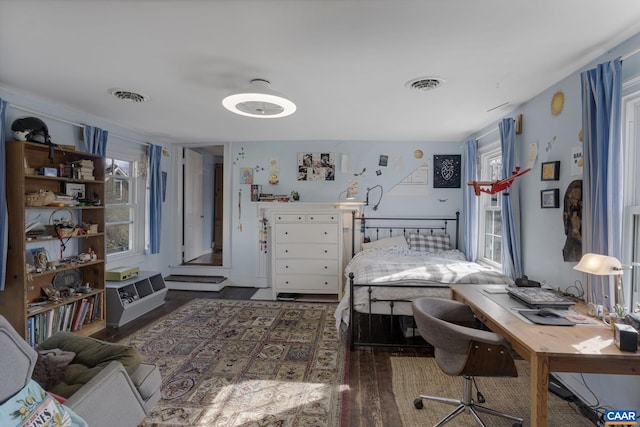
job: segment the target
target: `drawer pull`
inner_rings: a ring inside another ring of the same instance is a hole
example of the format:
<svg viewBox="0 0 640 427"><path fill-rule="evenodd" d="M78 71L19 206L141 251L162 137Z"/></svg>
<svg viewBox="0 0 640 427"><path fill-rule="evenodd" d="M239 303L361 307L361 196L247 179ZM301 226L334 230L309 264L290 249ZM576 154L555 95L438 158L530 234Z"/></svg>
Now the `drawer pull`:
<svg viewBox="0 0 640 427"><path fill-rule="evenodd" d="M324 253L328 253L328 252L325 248Z"/></svg>
<svg viewBox="0 0 640 427"><path fill-rule="evenodd" d="M286 250L283 252L287 253L290 251Z"/></svg>
<svg viewBox="0 0 640 427"><path fill-rule="evenodd" d="M325 281L324 284L327 285L328 285L328 282Z"/></svg>
<svg viewBox="0 0 640 427"><path fill-rule="evenodd" d="M325 269L328 269L328 266L324 266Z"/></svg>
<svg viewBox="0 0 640 427"><path fill-rule="evenodd" d="M287 265L286 264L285 269L288 269L290 267Z"/></svg>
<svg viewBox="0 0 640 427"><path fill-rule="evenodd" d="M285 235L288 235L288 232L284 232Z"/></svg>
<svg viewBox="0 0 640 427"><path fill-rule="evenodd" d="M310 219L313 220L314 218L315 217L311 216Z"/></svg>
<svg viewBox="0 0 640 427"><path fill-rule="evenodd" d="M325 231L324 234L325 235L327 235L329 233Z"/></svg>
<svg viewBox="0 0 640 427"><path fill-rule="evenodd" d="M303 217L298 217L299 220L303 219L301 218Z"/></svg>

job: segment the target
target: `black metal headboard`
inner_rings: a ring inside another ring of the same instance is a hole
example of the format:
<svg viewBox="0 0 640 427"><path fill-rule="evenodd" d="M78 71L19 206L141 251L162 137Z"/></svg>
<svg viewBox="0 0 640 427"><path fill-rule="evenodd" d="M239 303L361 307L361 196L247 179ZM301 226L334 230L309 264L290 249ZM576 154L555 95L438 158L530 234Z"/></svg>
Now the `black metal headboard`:
<svg viewBox="0 0 640 427"><path fill-rule="evenodd" d="M451 222L455 229L452 247L458 250L459 242L459 232L460 212L456 212L454 217L426 217L422 218L408 217L370 217L358 216L356 211L352 211L352 256L354 256L356 251L356 236L363 236L374 241L384 238L402 235L406 237L408 233L412 233L447 234Z"/></svg>

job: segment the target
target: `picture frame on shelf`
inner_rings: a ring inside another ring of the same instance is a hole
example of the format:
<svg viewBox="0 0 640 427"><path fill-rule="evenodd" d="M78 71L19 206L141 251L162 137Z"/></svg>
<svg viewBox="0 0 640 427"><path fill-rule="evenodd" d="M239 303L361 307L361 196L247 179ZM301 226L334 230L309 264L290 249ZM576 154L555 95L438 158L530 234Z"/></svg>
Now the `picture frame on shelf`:
<svg viewBox="0 0 640 427"><path fill-rule="evenodd" d="M541 165L541 181L558 181L559 179L560 161L554 161L550 162L543 162Z"/></svg>
<svg viewBox="0 0 640 427"><path fill-rule="evenodd" d="M47 252L45 248L41 247L31 249L31 253L33 261L35 267L41 271L46 270L48 261L49 261Z"/></svg>
<svg viewBox="0 0 640 427"><path fill-rule="evenodd" d="M546 190L541 190L541 208L559 208L559 189L548 189Z"/></svg>
<svg viewBox="0 0 640 427"><path fill-rule="evenodd" d="M71 196L75 199L84 199L86 192L86 188L85 184L79 183L75 183L65 182L65 193L67 196Z"/></svg>

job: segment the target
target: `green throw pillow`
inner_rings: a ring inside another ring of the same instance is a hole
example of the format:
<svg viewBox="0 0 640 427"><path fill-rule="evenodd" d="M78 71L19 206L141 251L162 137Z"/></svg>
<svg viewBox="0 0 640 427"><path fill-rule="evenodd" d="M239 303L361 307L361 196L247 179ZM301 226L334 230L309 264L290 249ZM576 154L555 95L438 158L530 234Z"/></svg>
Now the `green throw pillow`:
<svg viewBox="0 0 640 427"><path fill-rule="evenodd" d="M76 353L72 363L67 366L63 380L49 390L54 393L67 398L74 394L80 388L94 377L112 361L119 361L123 366L128 374L132 374L138 367L142 361L139 352L133 347L110 343L88 337L84 337L70 332L58 332L41 344L38 349L43 350L58 348Z"/></svg>

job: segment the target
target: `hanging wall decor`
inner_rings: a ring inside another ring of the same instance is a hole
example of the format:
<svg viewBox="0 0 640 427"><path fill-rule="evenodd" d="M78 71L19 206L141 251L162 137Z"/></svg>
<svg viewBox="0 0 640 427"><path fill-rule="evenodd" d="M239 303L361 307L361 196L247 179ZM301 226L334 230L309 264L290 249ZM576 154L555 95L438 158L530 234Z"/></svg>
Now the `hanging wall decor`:
<svg viewBox="0 0 640 427"><path fill-rule="evenodd" d="M240 183L243 184L252 184L253 182L253 168L249 167L244 167L240 169Z"/></svg>
<svg viewBox="0 0 640 427"><path fill-rule="evenodd" d="M433 188L460 188L461 182L461 155L434 155L433 162L434 171Z"/></svg>
<svg viewBox="0 0 640 427"><path fill-rule="evenodd" d="M582 219L582 207L583 203L582 192L582 180L578 179L573 181L568 185L564 195L563 218L564 228L566 239L564 246L562 250L563 256L565 262L579 262L582 256L582 235L581 231Z"/></svg>
<svg viewBox="0 0 640 427"><path fill-rule="evenodd" d="M550 162L543 162L541 165L541 181L559 181L560 161L552 161Z"/></svg>
<svg viewBox="0 0 640 427"><path fill-rule="evenodd" d="M541 190L541 208L559 208L559 189L549 189L547 190Z"/></svg>
<svg viewBox="0 0 640 427"><path fill-rule="evenodd" d="M564 106L564 93L561 91L557 91L553 96L550 105L550 110L552 115L554 116L558 116L562 113Z"/></svg>
<svg viewBox="0 0 640 427"><path fill-rule="evenodd" d="M297 161L298 181L331 181L335 180L335 153L297 153Z"/></svg>

